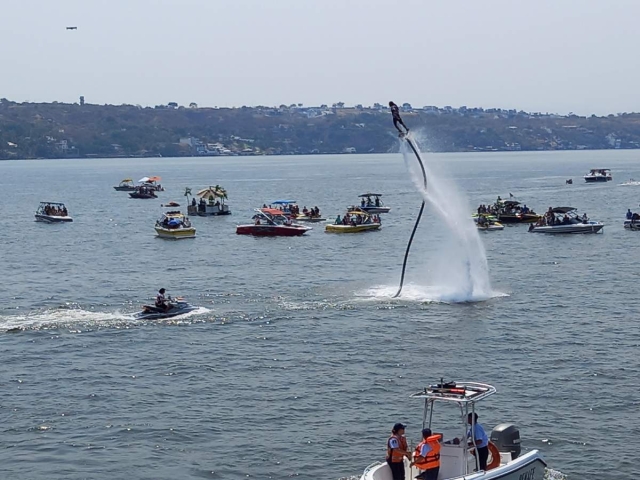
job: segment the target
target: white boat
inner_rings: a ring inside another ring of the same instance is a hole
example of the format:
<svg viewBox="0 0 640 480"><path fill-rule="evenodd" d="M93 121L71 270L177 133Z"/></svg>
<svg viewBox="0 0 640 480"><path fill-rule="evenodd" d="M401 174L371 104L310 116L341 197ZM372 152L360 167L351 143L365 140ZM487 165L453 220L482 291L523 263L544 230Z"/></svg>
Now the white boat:
<svg viewBox="0 0 640 480"><path fill-rule="evenodd" d="M473 219L476 224L477 229L481 231L493 231L504 230L504 225L498 221L496 216L488 214L474 214Z"/></svg>
<svg viewBox="0 0 640 480"><path fill-rule="evenodd" d="M179 239L196 238L196 229L192 225L188 217L183 214L179 211L166 211L159 220L156 221L155 229L158 237L168 239ZM170 207L180 206L172 201Z"/></svg>
<svg viewBox="0 0 640 480"><path fill-rule="evenodd" d="M71 216L69 216L66 206L62 203L56 202L41 202L35 214L36 222L55 223L72 222L73 220Z"/></svg>
<svg viewBox="0 0 640 480"><path fill-rule="evenodd" d="M164 191L164 189L160 183L161 177L157 176L153 176L149 177L146 176L137 181L140 183L140 186L151 190L158 191Z"/></svg>
<svg viewBox="0 0 640 480"><path fill-rule="evenodd" d="M380 198L383 194L373 193L366 193L359 195L360 199L361 197L360 208L370 214L388 213L391 208L384 205ZM372 196L374 198L372 201Z"/></svg>
<svg viewBox="0 0 640 480"><path fill-rule="evenodd" d="M515 425L505 423L496 426L491 433L489 449L492 453L488 461L486 470L480 470L477 457L473 455L467 441L450 440L440 444L438 480L542 480L545 474L546 464L538 450L533 450L521 455L521 448L519 431ZM422 391L413 394L409 397L424 402L422 428L428 427L434 431L441 431L438 426L432 427L434 408L437 403L453 405L460 416L462 439L467 439L467 431L474 432L474 428L469 428L467 418L476 411L476 403L496 393L496 389L491 385L473 382L451 382L428 386ZM360 480L393 480L391 470L387 462L376 462L367 467ZM411 466L408 458L404 457L405 479L413 479L421 472L415 466ZM474 444L476 439L471 435L469 443Z"/></svg>
<svg viewBox="0 0 640 480"><path fill-rule="evenodd" d="M599 232L603 229L604 224L600 222L590 221L586 216L580 217L576 214L576 209L572 207L557 207L550 210L556 219L551 218L548 211L536 224L530 224L529 228L529 232L537 233L556 234L590 234ZM565 216L560 220L561 215Z"/></svg>
<svg viewBox="0 0 640 480"><path fill-rule="evenodd" d="M591 169L589 173L583 177L587 183L605 182L611 181L612 177L610 169L598 168L600 169Z"/></svg>

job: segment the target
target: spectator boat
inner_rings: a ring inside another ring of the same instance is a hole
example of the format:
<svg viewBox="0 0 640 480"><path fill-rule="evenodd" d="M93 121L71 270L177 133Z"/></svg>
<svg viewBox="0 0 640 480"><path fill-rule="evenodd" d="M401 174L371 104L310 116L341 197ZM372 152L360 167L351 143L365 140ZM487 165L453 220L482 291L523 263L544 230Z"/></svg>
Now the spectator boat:
<svg viewBox="0 0 640 480"><path fill-rule="evenodd" d="M388 213L391 208L384 205L380 198L383 194L373 193L366 193L359 195L360 199L361 197L360 208L366 212L372 214Z"/></svg>
<svg viewBox="0 0 640 480"><path fill-rule="evenodd" d="M155 191L164 191L164 189L160 183L162 177L156 176L145 177L147 176L141 178L138 182L141 186L148 188Z"/></svg>
<svg viewBox="0 0 640 480"><path fill-rule="evenodd" d="M144 186L135 187L134 191L130 192L129 195L131 198L140 199L149 199L158 198L155 190Z"/></svg>
<svg viewBox="0 0 640 480"><path fill-rule="evenodd" d="M511 224L516 223L532 223L537 221L542 217L533 211L527 208L520 206L520 202L513 200L506 200L504 201L499 201L494 205L495 213L497 220L502 223L507 223Z"/></svg>
<svg viewBox="0 0 640 480"><path fill-rule="evenodd" d="M586 214L582 217L578 216L574 207L554 207L548 212L535 224L531 224L529 228L529 232L537 233L556 234L586 234L597 233L603 229L604 224L600 222L590 221Z"/></svg>
<svg viewBox="0 0 640 480"><path fill-rule="evenodd" d="M135 191L135 186L132 179L131 178L127 178L122 180L118 186L114 186L113 188L117 191Z"/></svg>
<svg viewBox="0 0 640 480"><path fill-rule="evenodd" d="M358 207L350 207L343 218L337 217L335 223L326 225L325 231L329 233L357 233L374 230L377 230L381 228L381 222L378 215L372 215Z"/></svg>
<svg viewBox="0 0 640 480"><path fill-rule="evenodd" d="M504 230L504 225L498 221L496 216L488 214L474 214L474 221L478 230L485 231L491 231Z"/></svg>
<svg viewBox="0 0 640 480"><path fill-rule="evenodd" d="M459 416L458 430L463 441L449 440L440 444L440 463L438 480L542 480L545 474L546 464L538 450L533 450L522 454L519 429L514 425L506 423L499 424L491 431L489 446L490 455L486 470L481 470L477 456L473 455L473 449L465 440L468 434L474 432L470 437L470 444L475 444L475 428L471 428L467 421L468 415L476 413L476 404L496 393L496 389L488 384L472 382L441 383L429 386L409 397L424 403L422 421L422 428L430 428L434 432L442 431L440 424L432 425L433 416L436 404L454 406ZM394 480L388 463L379 461L367 466L360 480ZM415 466L411 466L409 461L405 456L403 460L406 479L413 479L421 472ZM416 427L416 434L420 435L420 429Z"/></svg>
<svg viewBox="0 0 640 480"><path fill-rule="evenodd" d="M177 210L175 211L168 211L164 213L160 219L156 221L155 229L158 237L168 239L179 239L196 238L196 229L192 225L188 217ZM166 206L171 207L179 207L178 203L172 202Z"/></svg>
<svg viewBox="0 0 640 480"><path fill-rule="evenodd" d="M598 168L600 169L591 169L589 173L583 177L587 183L605 182L611 181L612 177L610 169Z"/></svg>
<svg viewBox="0 0 640 480"><path fill-rule="evenodd" d="M196 197L200 197L198 202L194 197L192 202L188 207L188 211L189 215L208 216L231 215L229 207L226 203L227 197L227 193L225 189L218 185L210 186L197 192ZM190 195L190 189L186 189L185 196Z"/></svg>
<svg viewBox="0 0 640 480"><path fill-rule="evenodd" d="M71 222L74 220L69 215L66 207L63 203L53 202L41 202L35 214L35 221L49 223L58 223Z"/></svg>
<svg viewBox="0 0 640 480"><path fill-rule="evenodd" d="M256 213L253 217L255 223L249 224L238 225L235 232L239 235L268 236L301 236L311 229L311 227L300 225L294 222L279 209L267 208L255 208Z"/></svg>

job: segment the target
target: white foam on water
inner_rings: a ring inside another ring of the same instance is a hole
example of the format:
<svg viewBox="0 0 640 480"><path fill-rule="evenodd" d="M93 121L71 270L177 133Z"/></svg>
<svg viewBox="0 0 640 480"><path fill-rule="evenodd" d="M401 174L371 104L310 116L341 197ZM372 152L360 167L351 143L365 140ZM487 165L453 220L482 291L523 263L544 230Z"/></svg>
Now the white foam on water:
<svg viewBox="0 0 640 480"><path fill-rule="evenodd" d="M429 207L420 226L429 228L434 222L427 217L432 212L436 214L444 227L438 233L443 236L443 241L427 247L431 250L428 266L422 268L418 280L422 287L403 288L401 298L407 299L413 296L420 299L428 298L434 301L463 302L483 301L501 294L492 290L484 246L471 216L471 210L465 198L451 181L430 167L428 156L421 153L415 135L411 134L410 138L423 161L427 177L427 189L424 188L422 172L412 150L406 141L401 140L401 151L414 183ZM407 271L410 272L412 264L411 256L420 255L420 246L413 244ZM413 241L420 239L418 234Z"/></svg>
<svg viewBox="0 0 640 480"><path fill-rule="evenodd" d="M148 324L154 321L136 319L133 313L123 313L119 311L111 312L105 312L90 310L85 310L81 308L55 308L18 315L10 315L0 316L0 331L19 330L44 330L66 328L78 331L84 329L107 328L124 328L140 324ZM197 309L179 316L166 319L176 321L182 320L211 311L204 307L198 307Z"/></svg>
<svg viewBox="0 0 640 480"><path fill-rule="evenodd" d="M476 296L470 297L467 294L452 286L427 286L410 283L403 286L402 293L396 300L413 302L430 303L459 303L484 301L493 298L510 296L506 293L493 291L485 297ZM372 300L376 301L385 300L392 300L397 291L398 286L379 285L381 286L375 286L361 293L355 295L365 300Z"/></svg>

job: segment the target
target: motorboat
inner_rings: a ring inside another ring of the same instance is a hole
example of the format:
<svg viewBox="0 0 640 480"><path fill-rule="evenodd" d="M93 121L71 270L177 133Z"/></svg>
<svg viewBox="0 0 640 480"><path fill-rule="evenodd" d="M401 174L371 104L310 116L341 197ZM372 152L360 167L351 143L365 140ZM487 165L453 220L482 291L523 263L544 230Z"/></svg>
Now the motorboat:
<svg viewBox="0 0 640 480"><path fill-rule="evenodd" d="M290 217L284 214L281 210L272 208L257 208L253 217L255 223L249 224L237 225L236 232L239 235L268 236L301 236L313 228L298 224L293 222Z"/></svg>
<svg viewBox="0 0 640 480"><path fill-rule="evenodd" d="M173 299L169 297L167 304L168 308L159 307L155 305L143 305L142 311L135 314L134 317L138 319L145 319L149 320L169 318L174 317L188 313L197 309L198 307L192 305L186 302L181 298Z"/></svg>
<svg viewBox="0 0 640 480"><path fill-rule="evenodd" d="M498 221L496 216L488 214L476 214L473 219L476 224L477 229L481 231L491 231L504 230L504 225Z"/></svg>
<svg viewBox="0 0 640 480"><path fill-rule="evenodd" d="M55 202L41 202L35 214L35 221L49 223L57 223L72 222L73 220L71 216L69 216L67 208L63 203Z"/></svg>
<svg viewBox="0 0 640 480"><path fill-rule="evenodd" d="M573 207L556 207L551 209L535 224L531 224L529 228L529 232L537 233L558 234L588 234L600 232L603 228L604 224L600 222L590 221L585 213L581 218L577 213L577 209Z"/></svg>
<svg viewBox="0 0 640 480"><path fill-rule="evenodd" d="M196 229L192 225L188 217L183 214L178 210L174 211L168 211L164 213L160 219L156 221L155 228L158 237L168 239L179 239L196 238ZM180 206L174 202L171 202L170 207Z"/></svg>
<svg viewBox="0 0 640 480"><path fill-rule="evenodd" d="M366 193L359 195L360 199L361 197L360 208L368 213L373 214L388 213L391 208L384 205L380 198L383 194L373 193Z"/></svg>
<svg viewBox="0 0 640 480"><path fill-rule="evenodd" d="M194 197L188 208L189 215L208 216L230 215L231 213L229 207L226 203L227 197L227 193L225 189L218 185L210 186L197 192L196 196L200 198L198 202ZM187 189L186 196L190 193L190 189Z"/></svg>
<svg viewBox="0 0 640 480"><path fill-rule="evenodd" d="M459 429L462 441L457 438L446 441L440 440L439 467L438 480L541 480L545 477L546 463L538 450L532 450L522 454L520 431L514 424L504 423L495 426L490 435L489 450L490 454L485 471L480 469L478 458L473 453L475 441L475 422L476 404L496 393L496 388L488 384L473 382L442 382L428 387L409 396L410 399L423 402L422 428L431 428L434 432L439 431L432 427L432 423L436 404L453 406L459 417ZM391 470L386 461L379 461L367 466L360 480L393 480ZM411 466L408 459L404 457L405 478L414 479L421 471L415 466ZM467 423L470 417L471 424Z"/></svg>
<svg viewBox="0 0 640 480"><path fill-rule="evenodd" d="M347 211L343 217L338 216L333 224L327 224L325 227L325 231L329 233L357 233L374 230L379 230L381 227L381 222L379 216L376 214L372 214L358 207L352 206Z"/></svg>
<svg viewBox="0 0 640 480"><path fill-rule="evenodd" d="M599 169L591 169L589 173L584 176L585 181L588 183L604 182L611 181L612 177L610 169L597 168Z"/></svg>
<svg viewBox="0 0 640 480"><path fill-rule="evenodd" d="M296 221L312 223L324 222L327 219L322 216L319 209L316 205L310 209L307 209L305 205L301 213L297 213L294 217Z"/></svg>
<svg viewBox="0 0 640 480"><path fill-rule="evenodd" d="M160 183L162 177L156 176L152 176L148 177L146 176L141 178L138 182L140 186L156 191L164 191L164 189Z"/></svg>
<svg viewBox="0 0 640 480"><path fill-rule="evenodd" d="M113 188L117 191L135 191L135 186L132 179L131 178L127 178L122 180L118 186L114 186Z"/></svg>
<svg viewBox="0 0 640 480"><path fill-rule="evenodd" d="M514 200L507 200L503 201L498 199L492 208L493 213L498 221L502 223L516 224L517 223L532 223L537 221L542 217L536 213L518 201Z"/></svg>
<svg viewBox="0 0 640 480"><path fill-rule="evenodd" d="M137 186L134 191L130 192L129 195L131 198L140 199L149 199L158 198L156 194L156 190L143 186Z"/></svg>

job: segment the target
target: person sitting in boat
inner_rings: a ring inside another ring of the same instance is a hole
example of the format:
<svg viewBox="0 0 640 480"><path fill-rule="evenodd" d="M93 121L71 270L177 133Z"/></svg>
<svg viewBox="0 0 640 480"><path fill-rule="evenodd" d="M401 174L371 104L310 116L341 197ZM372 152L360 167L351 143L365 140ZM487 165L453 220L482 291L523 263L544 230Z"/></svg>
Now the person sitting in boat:
<svg viewBox="0 0 640 480"><path fill-rule="evenodd" d="M335 222L335 225L338 225L342 223L342 220L340 215L337 215Z"/></svg>
<svg viewBox="0 0 640 480"><path fill-rule="evenodd" d="M627 220L631 220L633 216L633 214L629 208L626 214L626 218Z"/></svg>
<svg viewBox="0 0 640 480"><path fill-rule="evenodd" d="M309 216L309 211L306 206L304 206L302 211L303 215L308 216Z"/></svg>
<svg viewBox="0 0 640 480"><path fill-rule="evenodd" d="M66 207L63 206L62 208L61 215L66 217L67 215L68 217L68 212L66 208Z"/></svg>
<svg viewBox="0 0 640 480"><path fill-rule="evenodd" d="M571 222L569 216L565 214L562 220L562 224L564 225L568 225L572 223Z"/></svg>
<svg viewBox="0 0 640 480"><path fill-rule="evenodd" d="M583 213L582 219L582 223L585 224L589 223L588 222L588 218L586 213Z"/></svg>
<svg viewBox="0 0 640 480"><path fill-rule="evenodd" d="M362 198L361 202L361 206L363 209L366 205L366 203L365 198Z"/></svg>
<svg viewBox="0 0 640 480"><path fill-rule="evenodd" d="M379 197L376 197L375 200L375 205L376 207L380 207L380 201Z"/></svg>
<svg viewBox="0 0 640 480"><path fill-rule="evenodd" d="M171 307L170 306L167 302L165 296L165 292L166 292L165 288L161 288L158 293L156 297L155 304L156 307L164 309L165 311L169 309Z"/></svg>
<svg viewBox="0 0 640 480"><path fill-rule="evenodd" d="M524 204L521 210L522 215L523 214L527 214L531 212L530 211L528 207Z"/></svg>

